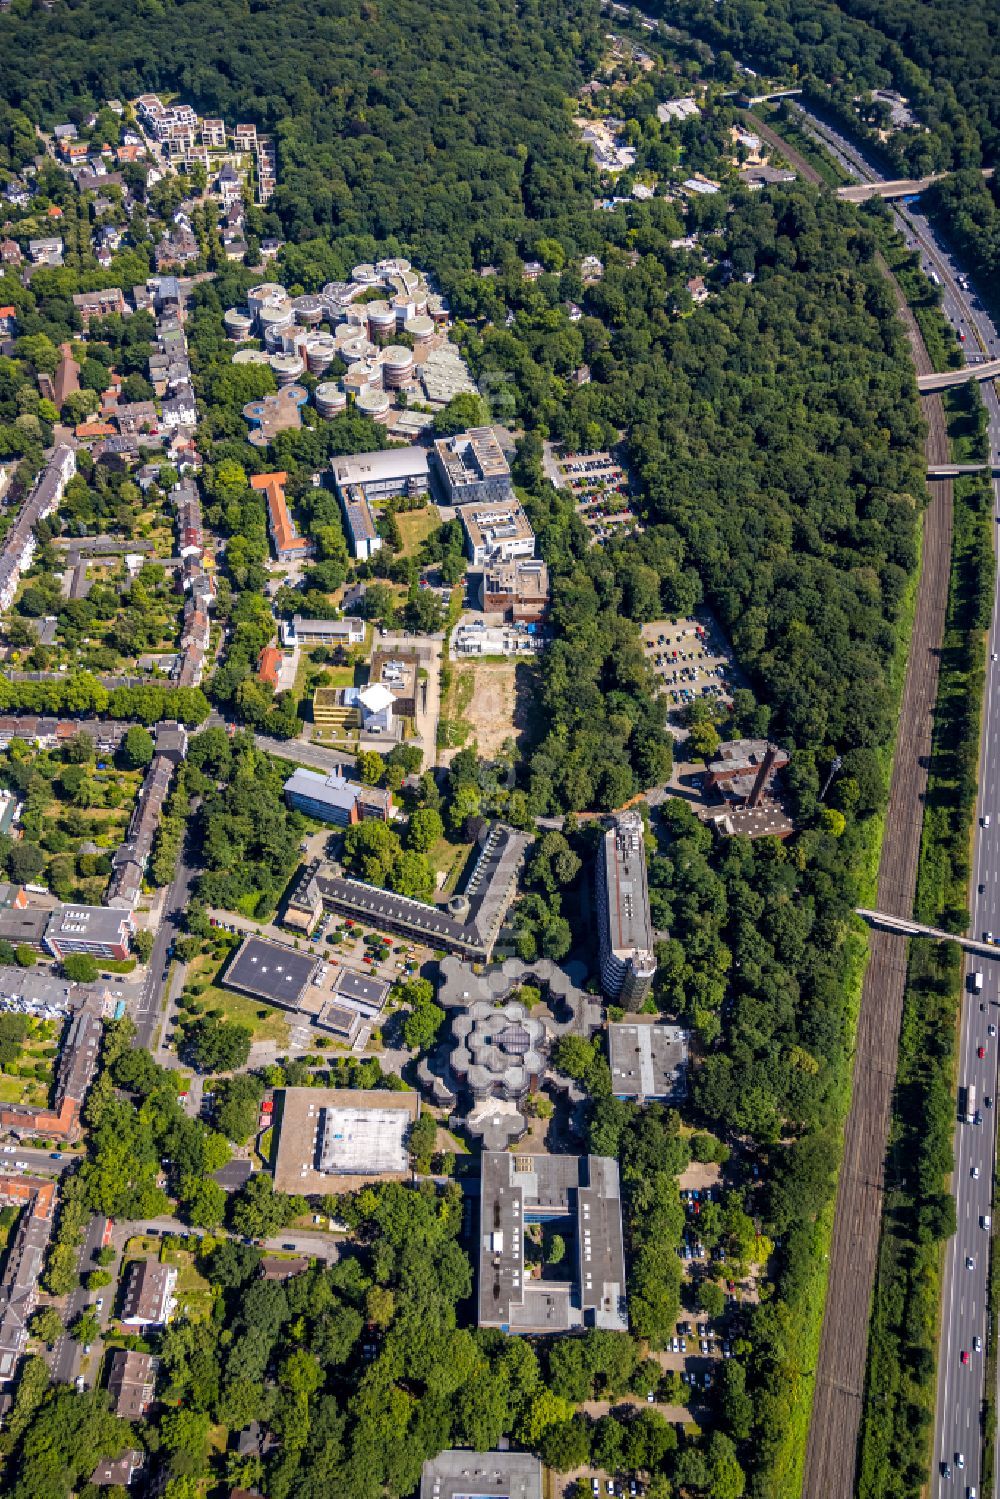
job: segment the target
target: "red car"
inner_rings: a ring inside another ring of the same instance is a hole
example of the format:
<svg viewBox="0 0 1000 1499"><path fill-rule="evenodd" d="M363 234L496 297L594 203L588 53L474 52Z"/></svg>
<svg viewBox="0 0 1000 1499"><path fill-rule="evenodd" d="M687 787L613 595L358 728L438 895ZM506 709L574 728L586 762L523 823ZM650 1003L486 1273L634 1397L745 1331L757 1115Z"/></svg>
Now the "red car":
<svg viewBox="0 0 1000 1499"><path fill-rule="evenodd" d="M977 1054L980 1059L983 1059L986 1055L984 1046L980 1045L978 1048Z"/></svg>
<svg viewBox="0 0 1000 1499"><path fill-rule="evenodd" d="M961 1354L961 1362L963 1366L967 1366L969 1363L969 1354L967 1350L963 1350Z"/></svg>

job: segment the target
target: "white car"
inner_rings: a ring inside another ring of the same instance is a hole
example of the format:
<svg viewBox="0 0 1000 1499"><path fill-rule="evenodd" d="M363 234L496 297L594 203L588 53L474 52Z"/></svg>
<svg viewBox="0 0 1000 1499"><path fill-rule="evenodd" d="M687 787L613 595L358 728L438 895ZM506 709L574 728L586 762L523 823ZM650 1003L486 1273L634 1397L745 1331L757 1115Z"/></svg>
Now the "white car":
<svg viewBox="0 0 1000 1499"><path fill-rule="evenodd" d="M965 1460L964 1453L960 1452L957 1452L955 1458L956 1466L960 1469L964 1469L965 1465Z"/></svg>
<svg viewBox="0 0 1000 1499"><path fill-rule="evenodd" d="M966 1268L969 1270L975 1270L975 1258L971 1255L966 1255Z"/></svg>
<svg viewBox="0 0 1000 1499"><path fill-rule="evenodd" d="M971 1167L971 1176L973 1180L978 1180L980 1176L980 1169L978 1165Z"/></svg>
<svg viewBox="0 0 1000 1499"><path fill-rule="evenodd" d="M29 1170L30 1166L28 1162L23 1160L15 1160L15 1167L19 1170Z"/></svg>

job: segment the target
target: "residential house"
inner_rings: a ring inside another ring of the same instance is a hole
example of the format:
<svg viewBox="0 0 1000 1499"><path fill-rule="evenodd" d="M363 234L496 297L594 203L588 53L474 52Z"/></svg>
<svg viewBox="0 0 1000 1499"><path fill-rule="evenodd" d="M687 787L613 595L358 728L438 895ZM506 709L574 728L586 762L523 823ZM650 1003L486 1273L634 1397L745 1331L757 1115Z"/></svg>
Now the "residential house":
<svg viewBox="0 0 1000 1499"><path fill-rule="evenodd" d="M178 1274L176 1266L146 1259L132 1262L129 1269L122 1309L121 1325L132 1328L147 1328L163 1327L170 1321L176 1306L175 1290Z"/></svg>

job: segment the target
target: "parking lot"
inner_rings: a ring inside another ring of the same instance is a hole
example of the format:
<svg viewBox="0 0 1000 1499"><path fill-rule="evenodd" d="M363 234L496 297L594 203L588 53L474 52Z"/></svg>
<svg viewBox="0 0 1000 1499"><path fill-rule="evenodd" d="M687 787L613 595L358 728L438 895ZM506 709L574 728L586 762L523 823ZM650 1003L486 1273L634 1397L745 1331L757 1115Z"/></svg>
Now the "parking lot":
<svg viewBox="0 0 1000 1499"><path fill-rule="evenodd" d="M642 625L641 632L647 660L658 677L671 709L680 709L699 699L731 705L732 690L743 683L734 662L731 649L713 620L705 614L696 618L667 619Z"/></svg>
<svg viewBox="0 0 1000 1499"><path fill-rule="evenodd" d="M614 535L640 530L640 521L631 507L630 484L625 471L607 451L587 454L551 455L551 476L558 487L569 489L573 495L578 513L590 530L594 544L601 544Z"/></svg>

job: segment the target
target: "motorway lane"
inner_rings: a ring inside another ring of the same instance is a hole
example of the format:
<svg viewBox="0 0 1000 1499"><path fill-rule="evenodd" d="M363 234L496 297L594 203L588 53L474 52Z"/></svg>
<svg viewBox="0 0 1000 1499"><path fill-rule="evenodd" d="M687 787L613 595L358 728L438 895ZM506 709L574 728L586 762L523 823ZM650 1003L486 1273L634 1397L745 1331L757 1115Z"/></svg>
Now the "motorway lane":
<svg viewBox="0 0 1000 1499"><path fill-rule="evenodd" d="M987 1335L987 1289L991 1235L983 1226L984 1217L991 1214L996 1164L996 1108L985 1108L984 1098L996 1099L998 1080L998 1042L988 1034L989 1025L1000 1026L1000 964L974 957L966 961L965 973L983 972L983 994L973 995L966 984L959 1044L959 1080L962 1087L976 1086L981 1124L957 1124L953 1184L958 1229L946 1248L931 1494L941 1499L980 1490L985 1382L984 1353L975 1353L974 1339L979 1336L985 1350ZM981 937L987 931L1000 935L1000 665L1000 603L995 603L990 629L980 762L978 817L974 850L971 934ZM894 217L909 246L919 252L924 270L934 272L942 286L942 309L957 333L965 334L961 347L966 358L978 362L997 353L998 332L976 295L962 284L962 269L916 205L894 205ZM808 115L809 123L853 175L870 180L875 173L845 137ZM993 382L980 386L987 411L991 464L1000 463L1000 405ZM1000 480L993 480L995 520L1000 520Z"/></svg>

